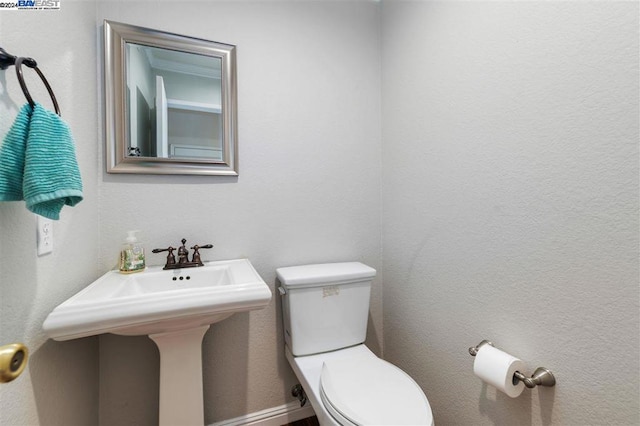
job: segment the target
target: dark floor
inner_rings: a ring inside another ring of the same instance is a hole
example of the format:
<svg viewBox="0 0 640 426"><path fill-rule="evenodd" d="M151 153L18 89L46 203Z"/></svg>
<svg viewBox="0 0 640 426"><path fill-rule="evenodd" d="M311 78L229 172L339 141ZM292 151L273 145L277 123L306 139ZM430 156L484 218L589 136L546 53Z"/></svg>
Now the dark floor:
<svg viewBox="0 0 640 426"><path fill-rule="evenodd" d="M319 426L318 418L315 416L307 418L303 419L282 426Z"/></svg>

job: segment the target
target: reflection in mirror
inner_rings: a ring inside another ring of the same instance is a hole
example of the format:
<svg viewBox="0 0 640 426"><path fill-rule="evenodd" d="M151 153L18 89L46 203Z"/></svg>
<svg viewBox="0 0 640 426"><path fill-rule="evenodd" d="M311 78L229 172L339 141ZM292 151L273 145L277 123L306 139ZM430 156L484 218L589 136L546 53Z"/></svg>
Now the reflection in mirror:
<svg viewBox="0 0 640 426"><path fill-rule="evenodd" d="M131 107L128 111L129 137L128 156L172 158L207 158L222 160L221 84L221 59L212 57L151 47L132 43L126 43L127 66L127 93Z"/></svg>
<svg viewBox="0 0 640 426"><path fill-rule="evenodd" d="M196 174L218 174L237 175L235 58L235 46L227 45L113 22L105 21L105 80L107 131L107 171L111 173Z"/></svg>

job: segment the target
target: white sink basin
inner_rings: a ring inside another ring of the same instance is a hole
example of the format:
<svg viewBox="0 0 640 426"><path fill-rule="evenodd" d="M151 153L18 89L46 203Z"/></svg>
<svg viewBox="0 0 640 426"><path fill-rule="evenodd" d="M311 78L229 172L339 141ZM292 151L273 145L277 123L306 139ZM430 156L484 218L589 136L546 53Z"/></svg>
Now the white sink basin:
<svg viewBox="0 0 640 426"><path fill-rule="evenodd" d="M271 291L247 259L207 262L203 267L163 270L161 266L149 267L145 271L132 274L122 274L116 271L110 271L53 310L45 320L43 328L47 335L56 340L66 340L106 333L126 335L148 335L212 324L239 312L263 308L271 300Z"/></svg>
<svg viewBox="0 0 640 426"><path fill-rule="evenodd" d="M116 271L110 271L53 310L44 321L43 328L47 335L56 340L67 340L105 333L128 335L148 335L157 345L160 355L159 426L188 425L204 425L201 345L203 337L210 325L239 312L264 308L271 300L271 291L247 259L207 262L202 267L166 270L159 266L132 274L122 274Z"/></svg>

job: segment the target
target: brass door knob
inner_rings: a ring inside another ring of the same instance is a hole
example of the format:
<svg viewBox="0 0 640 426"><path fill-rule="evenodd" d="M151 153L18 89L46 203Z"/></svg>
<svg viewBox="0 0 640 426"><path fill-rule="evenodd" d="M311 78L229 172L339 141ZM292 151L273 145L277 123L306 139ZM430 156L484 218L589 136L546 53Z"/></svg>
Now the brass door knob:
<svg viewBox="0 0 640 426"><path fill-rule="evenodd" d="M9 382L17 378L22 373L26 366L28 357L28 351L27 347L19 343L15 343L13 344L5 345L0 347L0 383L4 383Z"/></svg>

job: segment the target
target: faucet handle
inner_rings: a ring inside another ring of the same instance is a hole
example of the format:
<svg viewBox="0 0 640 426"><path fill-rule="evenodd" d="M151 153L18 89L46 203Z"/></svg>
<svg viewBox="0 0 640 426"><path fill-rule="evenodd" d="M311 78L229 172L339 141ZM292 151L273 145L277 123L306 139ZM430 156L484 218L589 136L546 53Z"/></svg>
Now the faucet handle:
<svg viewBox="0 0 640 426"><path fill-rule="evenodd" d="M168 248L164 249L153 249L152 252L154 253L158 253L166 251L168 251L167 259L166 260L165 269L170 265L175 265L176 261L173 251L176 249L170 245Z"/></svg>
<svg viewBox="0 0 640 426"><path fill-rule="evenodd" d="M209 244L205 245L201 245L203 246L196 245L190 248L194 251L193 252L192 262L197 264L199 266L204 266L204 265L201 260L200 256L199 249L208 249L213 248L213 244Z"/></svg>
<svg viewBox="0 0 640 426"><path fill-rule="evenodd" d="M166 251L172 251L176 249L174 248L170 246L170 247L162 249L158 248L152 250L153 253L158 253Z"/></svg>
<svg viewBox="0 0 640 426"><path fill-rule="evenodd" d="M213 246L212 244L209 244L205 245L196 245L190 248L195 250L200 249L208 249L213 248Z"/></svg>

